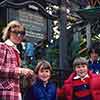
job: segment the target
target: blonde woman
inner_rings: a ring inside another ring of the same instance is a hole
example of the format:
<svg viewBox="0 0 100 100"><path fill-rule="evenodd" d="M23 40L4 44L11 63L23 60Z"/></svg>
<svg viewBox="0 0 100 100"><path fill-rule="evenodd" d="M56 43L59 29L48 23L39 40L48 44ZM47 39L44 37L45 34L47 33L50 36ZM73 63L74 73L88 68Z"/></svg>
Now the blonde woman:
<svg viewBox="0 0 100 100"><path fill-rule="evenodd" d="M23 25L19 22L15 20L10 22L9 22L5 29L3 31L3 37L2 37L5 42L4 43L0 43L0 100L21 100L21 95L19 81L20 83L20 76L22 75L26 77L29 77L33 75L33 71L29 69L24 68L20 68L20 65L21 61L19 55L20 53L16 47L17 44L21 43L25 35L25 29Z"/></svg>

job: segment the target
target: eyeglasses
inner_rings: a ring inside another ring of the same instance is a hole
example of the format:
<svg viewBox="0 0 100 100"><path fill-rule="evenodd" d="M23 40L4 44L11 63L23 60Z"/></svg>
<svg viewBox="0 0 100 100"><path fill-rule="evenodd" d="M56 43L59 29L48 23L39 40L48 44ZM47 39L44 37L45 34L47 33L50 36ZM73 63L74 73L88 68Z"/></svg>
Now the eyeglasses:
<svg viewBox="0 0 100 100"><path fill-rule="evenodd" d="M14 31L10 31L18 35L19 36L24 36L25 35L25 31L20 31L18 32Z"/></svg>

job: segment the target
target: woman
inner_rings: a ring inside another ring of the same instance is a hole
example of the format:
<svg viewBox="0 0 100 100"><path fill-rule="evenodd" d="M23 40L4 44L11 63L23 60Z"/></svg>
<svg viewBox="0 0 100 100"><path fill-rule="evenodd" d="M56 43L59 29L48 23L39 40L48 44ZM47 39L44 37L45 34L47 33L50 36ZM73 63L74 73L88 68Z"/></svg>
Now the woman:
<svg viewBox="0 0 100 100"><path fill-rule="evenodd" d="M16 47L16 45L20 44L22 41L25 35L25 29L23 25L19 22L15 20L10 22L9 22L7 26L3 31L3 37L2 37L5 42L4 43L0 43L0 100L21 100L20 84L20 76L22 76L29 77L33 75L33 71L29 69L24 68L20 68L21 63L20 56L19 58L20 53Z"/></svg>

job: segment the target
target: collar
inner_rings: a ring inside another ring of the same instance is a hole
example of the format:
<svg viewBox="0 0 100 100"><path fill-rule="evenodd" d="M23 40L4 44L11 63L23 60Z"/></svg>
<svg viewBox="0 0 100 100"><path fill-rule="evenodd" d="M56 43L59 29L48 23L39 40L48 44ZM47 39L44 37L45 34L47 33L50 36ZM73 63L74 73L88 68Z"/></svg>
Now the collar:
<svg viewBox="0 0 100 100"><path fill-rule="evenodd" d="M43 84L45 83L40 79L37 78L36 83L37 84L38 84L45 87L50 83L50 80L48 80L47 84Z"/></svg>
<svg viewBox="0 0 100 100"><path fill-rule="evenodd" d="M9 39L5 41L5 44L9 45L7 46L11 46L19 53L20 53L19 50L18 50L16 45Z"/></svg>
<svg viewBox="0 0 100 100"><path fill-rule="evenodd" d="M93 64L94 62L90 57L89 61ZM96 61L96 63L99 63L99 59L100 61L99 57Z"/></svg>
<svg viewBox="0 0 100 100"><path fill-rule="evenodd" d="M84 75L86 76L82 78L78 75L77 75L72 79L79 79L84 80L85 78L89 78L89 77L88 73L87 75Z"/></svg>

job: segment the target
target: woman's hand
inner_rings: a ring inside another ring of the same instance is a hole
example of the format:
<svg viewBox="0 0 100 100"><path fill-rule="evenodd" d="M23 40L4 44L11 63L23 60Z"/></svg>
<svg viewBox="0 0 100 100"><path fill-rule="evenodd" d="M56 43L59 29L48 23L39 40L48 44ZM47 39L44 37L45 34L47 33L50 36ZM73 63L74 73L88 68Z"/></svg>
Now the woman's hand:
<svg viewBox="0 0 100 100"><path fill-rule="evenodd" d="M20 68L20 71L21 75L27 77L25 78L29 77L32 77L34 74L33 70L32 70L28 68Z"/></svg>

